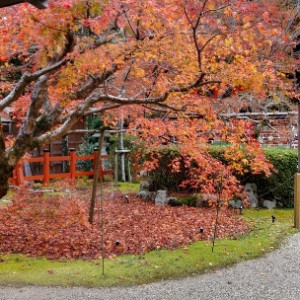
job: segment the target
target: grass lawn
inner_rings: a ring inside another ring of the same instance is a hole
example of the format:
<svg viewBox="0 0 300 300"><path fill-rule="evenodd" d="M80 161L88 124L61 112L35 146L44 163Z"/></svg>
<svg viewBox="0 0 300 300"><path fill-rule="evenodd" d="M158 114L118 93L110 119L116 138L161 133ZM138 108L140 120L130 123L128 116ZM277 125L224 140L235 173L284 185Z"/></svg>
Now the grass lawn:
<svg viewBox="0 0 300 300"><path fill-rule="evenodd" d="M104 271L104 277L102 273L102 260L76 260L66 261L48 260L44 258L34 258L21 255L1 255L0 270L0 284L20 285L29 284L38 285L83 286L92 287L142 284L169 278L178 278L202 273L208 270L225 266L262 255L276 248L287 235L297 231L293 228L293 210L245 210L243 217L255 227L246 235L234 237L237 239L224 239L216 241L214 253L211 252L212 243L207 241L200 241L183 248L175 250L157 250L149 252L144 255L122 255L113 259L105 260ZM272 223L271 216L276 215L276 222Z"/></svg>

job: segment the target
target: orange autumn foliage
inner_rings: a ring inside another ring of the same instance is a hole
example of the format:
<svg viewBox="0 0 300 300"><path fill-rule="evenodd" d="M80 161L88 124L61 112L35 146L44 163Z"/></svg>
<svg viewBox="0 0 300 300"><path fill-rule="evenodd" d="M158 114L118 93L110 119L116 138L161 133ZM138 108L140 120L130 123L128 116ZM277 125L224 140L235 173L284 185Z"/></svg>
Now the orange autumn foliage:
<svg viewBox="0 0 300 300"><path fill-rule="evenodd" d="M193 185L200 183L211 191L209 178L216 167L229 176L228 186L238 186L233 176L235 172L241 173L250 168L254 171L269 174L270 168L257 144L247 123L225 122L219 113L226 92L237 110L243 105L239 100L239 93L249 93L259 100L279 90L287 97L297 99L298 95L293 86L293 81L285 75L299 65L299 58L289 55L295 45L292 29L298 21L296 7L292 3L279 1L209 0L106 0L58 0L50 1L49 9L39 11L27 3L0 10L0 76L0 111L11 107L15 112L15 118L22 121L18 136L8 148L0 147L0 162L6 171L0 177L0 186L4 187L10 173L24 154L35 147L59 139L69 131L81 117L91 114L100 114L106 124L114 125L121 114L130 114L133 127L141 126L141 136L148 145L157 146L162 138L174 136L186 161L192 158L198 162L199 170L193 170ZM215 136L232 144L226 154L231 162L229 166L220 165L207 152L207 141ZM153 121L139 119L153 109L159 116ZM247 154L247 159L241 156L239 143ZM6 187L0 190L0 198L6 193ZM171 115L176 115L176 121L168 121ZM193 119L193 115L202 116ZM4 137L0 136L4 145Z"/></svg>

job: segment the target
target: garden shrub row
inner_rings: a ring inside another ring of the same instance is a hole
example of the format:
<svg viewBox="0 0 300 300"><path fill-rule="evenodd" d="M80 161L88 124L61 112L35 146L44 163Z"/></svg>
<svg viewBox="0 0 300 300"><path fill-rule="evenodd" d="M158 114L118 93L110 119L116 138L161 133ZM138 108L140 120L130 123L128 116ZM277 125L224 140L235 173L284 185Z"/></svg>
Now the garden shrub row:
<svg viewBox="0 0 300 300"><path fill-rule="evenodd" d="M259 201L268 200L272 200L276 199L279 205L283 207L293 207L294 189L294 176L297 171L297 150L283 147L267 147L263 149L268 160L273 164L274 168L271 176L267 177L263 174L255 175L250 173L246 174L239 178L242 184L245 184L249 182L254 183L257 185ZM185 172L184 168L178 173L171 173L169 165L173 158L180 154L174 149L169 148L160 152L159 166L161 167L149 173L149 182L153 189L164 188L170 190L176 190L180 184L181 181L185 179ZM224 163L227 163L223 155L226 146L212 146L210 150L210 154Z"/></svg>
<svg viewBox="0 0 300 300"><path fill-rule="evenodd" d="M264 176L254 176L253 181L257 184L258 188L258 194L263 196L263 198L271 198L275 199L282 204L283 207L293 207L294 201L294 176L297 172L298 153L296 149L287 148L267 147L269 148L264 148L264 152L269 161L271 162L276 170L268 179Z"/></svg>
<svg viewBox="0 0 300 300"><path fill-rule="evenodd" d="M268 160L273 164L274 168L271 176L267 177L263 174L259 175L247 174L240 178L242 184L249 182L256 183L258 190L258 196L260 200L266 199L271 200L275 199L284 207L293 207L294 197L294 176L297 171L297 165L298 157L297 150L295 149L280 147L265 147L263 150ZM215 157L223 161L224 161L223 153L225 148L219 146L211 147L211 154Z"/></svg>

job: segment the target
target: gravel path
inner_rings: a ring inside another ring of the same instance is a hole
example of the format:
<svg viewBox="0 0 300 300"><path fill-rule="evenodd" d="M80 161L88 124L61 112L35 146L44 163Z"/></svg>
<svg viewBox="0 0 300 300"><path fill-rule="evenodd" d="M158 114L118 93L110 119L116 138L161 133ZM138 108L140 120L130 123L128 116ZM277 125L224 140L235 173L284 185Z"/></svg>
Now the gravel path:
<svg viewBox="0 0 300 300"><path fill-rule="evenodd" d="M64 299L71 300L75 299L96 300L123 300L132 299L145 300L149 299L162 300L201 300L236 299L243 300L256 299L281 300L300 299L300 232L288 238L281 248L261 258L240 263L232 267L223 269L198 276L179 280L169 280L146 285L121 288L108 288L90 289L78 287L70 288L29 286L21 288L4 287L0 287L0 300L43 300Z"/></svg>

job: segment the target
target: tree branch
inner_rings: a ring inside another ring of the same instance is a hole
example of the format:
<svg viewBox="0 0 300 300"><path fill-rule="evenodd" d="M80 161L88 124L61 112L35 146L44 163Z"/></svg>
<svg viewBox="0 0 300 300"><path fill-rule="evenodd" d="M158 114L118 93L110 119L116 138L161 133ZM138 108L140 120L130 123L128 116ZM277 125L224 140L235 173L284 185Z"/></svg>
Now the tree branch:
<svg viewBox="0 0 300 300"><path fill-rule="evenodd" d="M91 109L84 113L84 117L85 116L93 114L97 114L105 112L103 111L115 109L121 107L120 103L115 105L107 106L108 107L97 108Z"/></svg>
<svg viewBox="0 0 300 300"><path fill-rule="evenodd" d="M113 74L117 71L117 65L115 64L113 64L111 68L108 70L99 75L95 75L91 76L89 81L79 90L75 93L73 98L76 99L80 99L85 98L94 90L101 84L106 80Z"/></svg>
<svg viewBox="0 0 300 300"><path fill-rule="evenodd" d="M167 91L160 96L158 97L152 97L139 99L135 98L118 97L113 95L105 94L104 94L100 92L96 94L91 95L90 101L93 103L104 101L107 101L120 104L159 104L166 101L170 94L173 93L181 93L186 92L196 87L198 87L211 84L217 84L221 83L221 81L215 80L206 81L202 82L203 78L206 75L203 73L195 82L185 87L175 87Z"/></svg>
<svg viewBox="0 0 300 300"><path fill-rule="evenodd" d="M200 54L202 52L211 41L219 35L222 33L219 32L215 34L208 39L199 50Z"/></svg>
<svg viewBox="0 0 300 300"><path fill-rule="evenodd" d="M42 75L36 83L32 94L31 101L26 117L25 121L20 129L18 137L19 136L24 134L27 135L32 135L36 124L36 121L39 116L41 107L42 107L45 94L47 88L47 84L48 76L46 75Z"/></svg>
<svg viewBox="0 0 300 300"><path fill-rule="evenodd" d="M203 14L205 14L213 12L217 12L217 11L225 9L227 7L231 6L230 2L229 4L227 4L223 6L219 7L215 9L211 9L203 12Z"/></svg>
<svg viewBox="0 0 300 300"><path fill-rule="evenodd" d="M48 74L49 74L58 70L59 69L68 62L70 61L69 59L65 59L46 67L39 70L33 73L25 72L21 78L17 83L14 88L5 98L0 101L0 111L1 111L6 107L10 105L20 97L25 90L26 87L32 82L36 80L43 75Z"/></svg>

